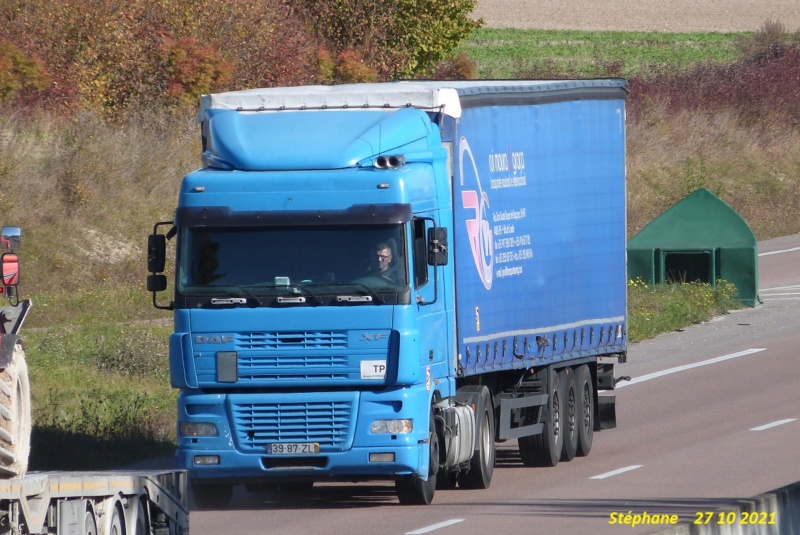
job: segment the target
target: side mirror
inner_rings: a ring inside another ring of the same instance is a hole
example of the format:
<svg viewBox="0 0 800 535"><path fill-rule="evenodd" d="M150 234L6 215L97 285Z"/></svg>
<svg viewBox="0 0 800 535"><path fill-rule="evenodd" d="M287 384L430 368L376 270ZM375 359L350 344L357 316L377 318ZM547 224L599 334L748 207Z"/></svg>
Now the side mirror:
<svg viewBox="0 0 800 535"><path fill-rule="evenodd" d="M2 291L14 304L17 297L17 285L19 284L20 272L19 256L15 253L4 253L0 261L2 265Z"/></svg>
<svg viewBox="0 0 800 535"><path fill-rule="evenodd" d="M167 277L162 274L152 274L147 276L146 285L147 283L147 292L159 292L167 290Z"/></svg>
<svg viewBox="0 0 800 535"><path fill-rule="evenodd" d="M147 277L146 281L147 291L152 293L153 297L153 306L158 309L165 310L174 310L174 302L167 305L160 305L157 301L157 293L165 291L168 285L167 276L163 274L165 267L167 250L166 245L166 241L176 235L177 230L172 221L163 221L155 224L152 234L148 235L147 252L147 268L150 273ZM158 233L159 227L168 225L172 228L165 234Z"/></svg>
<svg viewBox="0 0 800 535"><path fill-rule="evenodd" d="M4 250L15 251L21 246L21 230L19 227L7 226L3 226L0 232L0 244Z"/></svg>
<svg viewBox="0 0 800 535"><path fill-rule="evenodd" d="M434 227L428 229L428 264L434 266L443 266L448 264L448 250L447 229L444 227Z"/></svg>
<svg viewBox="0 0 800 535"><path fill-rule="evenodd" d="M151 234L148 238L148 271L152 273L161 273L165 270L166 248L166 236L163 234Z"/></svg>

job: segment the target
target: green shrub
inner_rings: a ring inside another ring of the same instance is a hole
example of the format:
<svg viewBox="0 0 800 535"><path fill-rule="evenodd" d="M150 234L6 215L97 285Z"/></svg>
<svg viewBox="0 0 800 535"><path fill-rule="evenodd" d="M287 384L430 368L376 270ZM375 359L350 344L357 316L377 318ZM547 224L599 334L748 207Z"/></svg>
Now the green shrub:
<svg viewBox="0 0 800 535"><path fill-rule="evenodd" d="M296 8L319 41L336 54L349 50L358 50L365 62L376 71L382 80L430 75L436 68L439 62L449 56L469 33L482 25L482 20L474 21L469 16L476 4L475 0L309 0L297 3Z"/></svg>
<svg viewBox="0 0 800 535"><path fill-rule="evenodd" d="M649 285L638 279L629 281L628 288L628 309L629 313L628 332L629 341L636 342L655 337L659 334L682 328L690 325L704 322L742 306L737 300L737 291L734 285L724 280L717 280L714 287L706 283L676 283Z"/></svg>

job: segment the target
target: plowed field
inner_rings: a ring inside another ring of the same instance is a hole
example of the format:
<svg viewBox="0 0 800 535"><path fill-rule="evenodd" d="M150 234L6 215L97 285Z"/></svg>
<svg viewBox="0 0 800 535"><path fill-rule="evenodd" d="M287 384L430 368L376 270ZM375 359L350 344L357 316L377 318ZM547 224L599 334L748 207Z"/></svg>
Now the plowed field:
<svg viewBox="0 0 800 535"><path fill-rule="evenodd" d="M478 0L474 16L483 17L488 27L507 28L643 31L680 32L734 32L758 30L768 20L780 22L788 32L800 31L800 1L796 0Z"/></svg>

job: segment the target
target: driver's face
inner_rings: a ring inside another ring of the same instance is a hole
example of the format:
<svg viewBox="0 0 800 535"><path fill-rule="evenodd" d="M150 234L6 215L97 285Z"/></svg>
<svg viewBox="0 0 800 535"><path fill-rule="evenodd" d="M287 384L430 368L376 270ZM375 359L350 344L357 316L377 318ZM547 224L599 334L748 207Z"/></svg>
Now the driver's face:
<svg viewBox="0 0 800 535"><path fill-rule="evenodd" d="M377 261L380 271L386 271L388 268L392 260L392 256L391 251L388 247L384 249L381 249L376 252Z"/></svg>

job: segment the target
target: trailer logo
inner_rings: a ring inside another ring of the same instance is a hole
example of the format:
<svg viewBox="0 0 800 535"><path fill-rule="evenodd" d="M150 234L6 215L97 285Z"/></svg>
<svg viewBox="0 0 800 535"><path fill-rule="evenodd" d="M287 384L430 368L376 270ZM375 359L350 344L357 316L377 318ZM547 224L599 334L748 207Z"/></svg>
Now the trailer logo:
<svg viewBox="0 0 800 535"><path fill-rule="evenodd" d="M460 182L462 189L462 205L465 210L474 210L474 217L465 221L473 257L480 279L487 290L491 288L493 276L494 253L493 236L488 214L489 202L487 193L482 190L476 163L466 138L462 137L460 141L459 156ZM476 189L471 190L465 189L465 154L468 158L471 168Z"/></svg>
<svg viewBox="0 0 800 535"><path fill-rule="evenodd" d="M230 343L234 341L234 337L225 335L217 335L203 336L197 335L199 336L195 336L194 341L197 344L223 344Z"/></svg>
<svg viewBox="0 0 800 535"><path fill-rule="evenodd" d="M515 174L525 169L525 157L523 151L512 151L508 145L505 152L493 153L488 155L489 171L492 173L506 172L511 171Z"/></svg>

